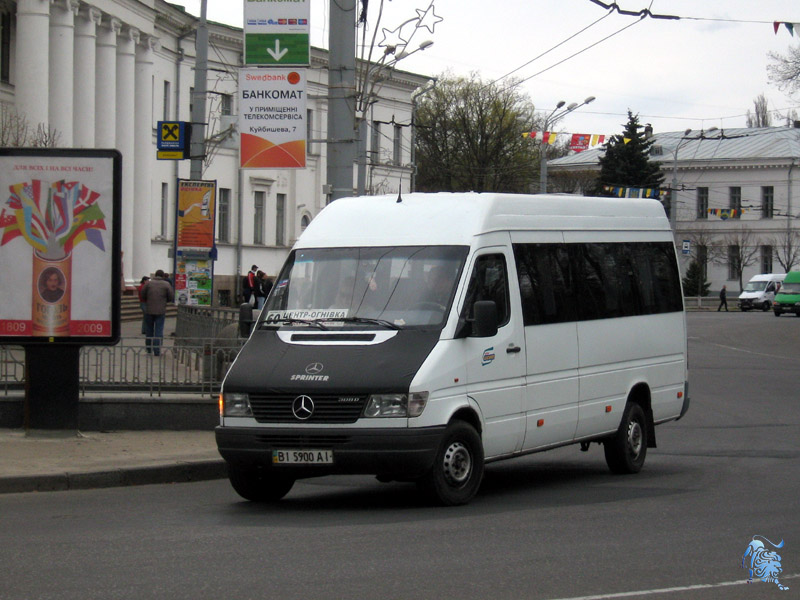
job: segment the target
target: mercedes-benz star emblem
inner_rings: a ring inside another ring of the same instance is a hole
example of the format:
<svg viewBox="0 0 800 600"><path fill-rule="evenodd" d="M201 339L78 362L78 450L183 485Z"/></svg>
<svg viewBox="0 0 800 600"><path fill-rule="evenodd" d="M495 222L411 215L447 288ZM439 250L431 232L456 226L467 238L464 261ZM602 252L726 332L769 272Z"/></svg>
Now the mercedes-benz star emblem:
<svg viewBox="0 0 800 600"><path fill-rule="evenodd" d="M292 411L295 417L299 420L308 420L313 415L314 409L314 402L308 395L300 395L295 398L292 404Z"/></svg>
<svg viewBox="0 0 800 600"><path fill-rule="evenodd" d="M305 368L305 372L310 375L314 375L318 374L322 372L324 368L324 364L317 362L311 363Z"/></svg>

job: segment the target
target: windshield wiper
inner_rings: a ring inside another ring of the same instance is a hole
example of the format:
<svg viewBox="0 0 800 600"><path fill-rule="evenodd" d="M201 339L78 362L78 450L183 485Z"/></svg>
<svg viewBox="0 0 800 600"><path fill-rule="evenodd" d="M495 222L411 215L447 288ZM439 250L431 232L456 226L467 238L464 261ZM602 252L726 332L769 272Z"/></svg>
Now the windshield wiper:
<svg viewBox="0 0 800 600"><path fill-rule="evenodd" d="M260 323L261 325L288 324L303 324L317 327L318 328L327 331L328 329L322 322L320 319L302 319L287 317L282 317L278 318L266 319Z"/></svg>
<svg viewBox="0 0 800 600"><path fill-rule="evenodd" d="M401 330L400 326L387 320L374 318L356 317L343 317L341 318L331 318L321 319L327 322L357 323L366 324L374 324L395 330Z"/></svg>

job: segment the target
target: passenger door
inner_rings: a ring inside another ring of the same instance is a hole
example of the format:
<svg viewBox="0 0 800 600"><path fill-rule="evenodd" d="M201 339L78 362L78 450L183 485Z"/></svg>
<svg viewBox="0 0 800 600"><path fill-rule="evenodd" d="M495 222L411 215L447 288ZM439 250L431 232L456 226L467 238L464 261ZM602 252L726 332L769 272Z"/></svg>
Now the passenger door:
<svg viewBox="0 0 800 600"><path fill-rule="evenodd" d="M568 250L558 232L536 232L535 236L519 232L514 240L514 250L524 324L526 351L526 384L523 401L523 412L527 421L523 449L530 450L572 441L575 436L578 420L579 380L577 314L579 298L575 297L577 287Z"/></svg>
<svg viewBox="0 0 800 600"><path fill-rule="evenodd" d="M468 337L464 339L467 361L467 393L479 406L484 419L483 441L486 458L515 452L521 448L525 427L522 405L525 369L525 349L518 295L510 293L509 280L509 264L513 264L509 249L499 246L482 249L474 255L465 299L460 313L462 318L472 319L472 307L477 300L492 300L497 304L499 326L496 335L482 338Z"/></svg>

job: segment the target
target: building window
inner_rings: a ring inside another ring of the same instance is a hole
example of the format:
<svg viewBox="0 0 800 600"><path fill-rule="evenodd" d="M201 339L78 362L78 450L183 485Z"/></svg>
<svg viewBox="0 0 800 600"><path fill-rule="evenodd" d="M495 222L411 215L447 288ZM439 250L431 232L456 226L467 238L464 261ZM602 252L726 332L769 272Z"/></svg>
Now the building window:
<svg viewBox="0 0 800 600"><path fill-rule="evenodd" d="M305 230L310 223L310 219L307 214L302 216L300 225L301 227L301 233Z"/></svg>
<svg viewBox="0 0 800 600"><path fill-rule="evenodd" d="M170 100L171 99L170 82L165 80L163 83L163 106L162 121L170 121Z"/></svg>
<svg viewBox="0 0 800 600"><path fill-rule="evenodd" d="M231 190L227 188L219 188L217 210L217 238L219 242L230 242L229 231L230 233L230 208Z"/></svg>
<svg viewBox="0 0 800 600"><path fill-rule="evenodd" d="M254 221L253 240L254 244L264 244L264 231L265 209L266 193L263 191L256 191L254 194Z"/></svg>
<svg viewBox="0 0 800 600"><path fill-rule="evenodd" d="M165 239L169 238L168 234L169 212L169 183L161 183L161 201L160 236Z"/></svg>
<svg viewBox="0 0 800 600"><path fill-rule="evenodd" d="M740 272L739 263L740 258L738 245L728 246L728 280L737 280Z"/></svg>
<svg viewBox="0 0 800 600"><path fill-rule="evenodd" d="M761 245L761 273L773 273L773 247L770 245Z"/></svg>
<svg viewBox="0 0 800 600"><path fill-rule="evenodd" d="M190 87L189 92L189 111L190 119L193 112L194 102L194 87Z"/></svg>
<svg viewBox="0 0 800 600"><path fill-rule="evenodd" d="M699 219L707 219L708 213L709 187L697 187L697 206L696 217L699 221Z"/></svg>
<svg viewBox="0 0 800 600"><path fill-rule="evenodd" d="M773 218L774 208L774 186L762 186L761 189L762 213L762 218ZM772 271L761 271L767 273Z"/></svg>
<svg viewBox="0 0 800 600"><path fill-rule="evenodd" d="M372 123L370 148L371 152L371 164L377 164L380 160L380 124L377 120L372 122Z"/></svg>
<svg viewBox="0 0 800 600"><path fill-rule="evenodd" d="M220 94L220 112L221 116L229 116L233 115L233 96L229 94Z"/></svg>
<svg viewBox="0 0 800 600"><path fill-rule="evenodd" d="M10 60L11 38L11 12L3 12L0 16L0 81L9 82L10 78Z"/></svg>
<svg viewBox="0 0 800 600"><path fill-rule="evenodd" d="M285 220L286 198L286 194L277 193L276 196L276 246L285 246Z"/></svg>
<svg viewBox="0 0 800 600"><path fill-rule="evenodd" d="M396 165L400 165L402 161L402 126L398 125L394 125L393 152L393 163Z"/></svg>
<svg viewBox="0 0 800 600"><path fill-rule="evenodd" d="M735 186L737 187L729 187L729 209L732 211L731 218L740 218L742 201L741 187Z"/></svg>

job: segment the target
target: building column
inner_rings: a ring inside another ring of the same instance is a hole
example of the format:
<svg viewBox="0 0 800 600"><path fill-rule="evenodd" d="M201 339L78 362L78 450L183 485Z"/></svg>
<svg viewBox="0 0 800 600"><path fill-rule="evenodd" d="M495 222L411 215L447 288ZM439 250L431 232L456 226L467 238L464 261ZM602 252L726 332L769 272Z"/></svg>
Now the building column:
<svg viewBox="0 0 800 600"><path fill-rule="evenodd" d="M17 21L16 29L15 68L15 103L18 116L25 118L30 129L35 131L39 125L47 126L49 117L48 113L49 39L50 0L18 0L16 17Z"/></svg>
<svg viewBox="0 0 800 600"><path fill-rule="evenodd" d="M154 147L152 143L154 127L152 101L154 65L153 52L157 44L157 38L143 35L140 43L136 48L135 85L134 143L135 153L134 178L134 199L132 271L134 280L155 270L150 251L152 233L151 212L152 198L160 198L160 194L154 194L151 166L155 160Z"/></svg>
<svg viewBox="0 0 800 600"><path fill-rule="evenodd" d="M126 282L130 284L134 283L133 264L134 201L135 148L132 118L135 113L134 101L136 80L135 73L135 49L139 39L139 30L129 27L124 29L117 39L116 82L116 147L122 155L122 250L128 259L123 261L123 274Z"/></svg>
<svg viewBox="0 0 800 600"><path fill-rule="evenodd" d="M49 125L57 136L59 146L69 147L73 146L73 117L74 19L79 7L78 0L54 0L51 10L49 33L49 99L48 103Z"/></svg>
<svg viewBox="0 0 800 600"><path fill-rule="evenodd" d="M95 102L95 147L105 149L112 149L116 147L116 59L117 37L121 30L121 22L114 18L104 18L104 23L96 29L96 41Z"/></svg>
<svg viewBox="0 0 800 600"><path fill-rule="evenodd" d="M96 84L95 80L96 66L96 29L101 20L102 13L95 8L86 6L81 9L75 22L74 47L73 114L73 146L80 148L95 148L95 128Z"/></svg>

